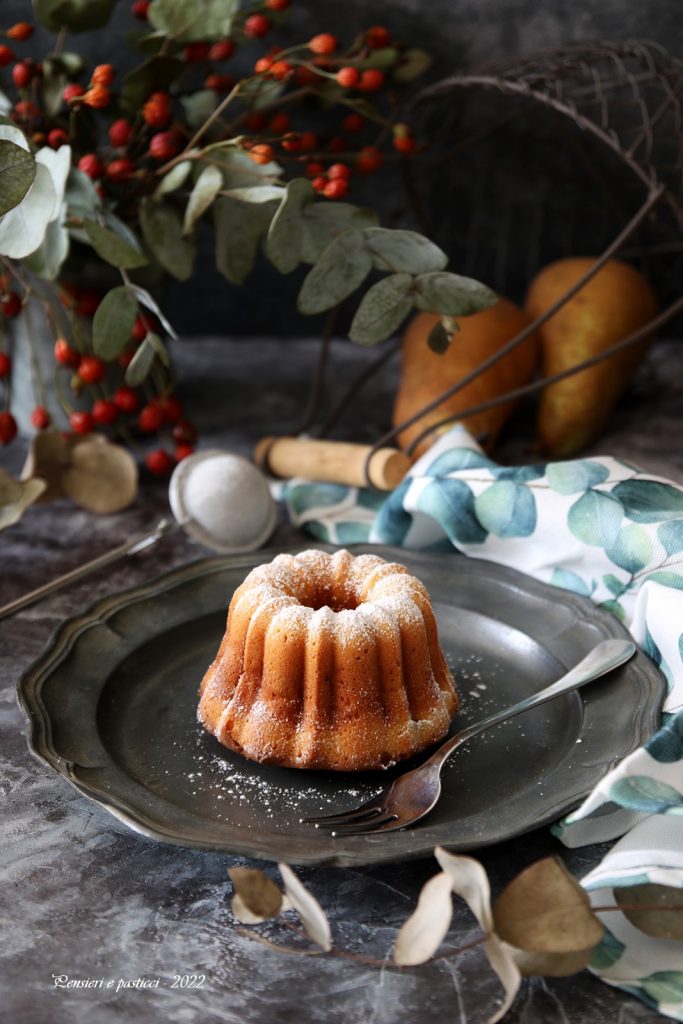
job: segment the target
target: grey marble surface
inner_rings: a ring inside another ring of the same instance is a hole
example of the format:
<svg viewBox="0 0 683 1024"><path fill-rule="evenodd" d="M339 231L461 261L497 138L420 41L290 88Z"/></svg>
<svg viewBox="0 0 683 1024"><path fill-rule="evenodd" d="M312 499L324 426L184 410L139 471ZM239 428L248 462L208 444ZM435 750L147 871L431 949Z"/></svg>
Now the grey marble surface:
<svg viewBox="0 0 683 1024"><path fill-rule="evenodd" d="M147 552L88 579L0 623L0 791L2 798L0 989L3 1018L18 1024L100 1024L160 1020L183 1024L284 1024L294 1020L310 1024L413 1024L478 1024L488 1017L500 993L478 948L417 969L375 968L340 957L285 956L240 935L230 911L230 888L226 873L234 858L158 844L137 836L95 804L89 802L29 754L15 694L17 679L42 651L58 624L103 597L206 554L197 544L177 532ZM207 339L186 342L176 350L189 408L203 428L203 445L221 445L246 452L262 433L288 430L305 394L306 367L315 354L310 343L253 341L233 343ZM149 526L166 510L165 485L147 481L134 505L116 517L93 517L64 502L30 509L20 523L0 536L0 599L8 600ZM421 885L436 869L430 859L382 868L301 870L301 875L330 914L336 945L381 959L389 954L398 927L412 910ZM683 347L671 344L656 349L599 447L644 464L648 469L683 480L683 454L681 450ZM526 982L507 1020L513 1024L656 1024L658 1014L585 973L567 979ZM604 846L568 852L545 829L480 852L497 890L528 863L548 854L560 854L576 877L584 874L602 857ZM385 427L397 370L395 360L368 388L356 412L338 432L370 439ZM367 356L347 344L335 345L334 387L339 390ZM474 937L473 919L458 905L446 945L454 950ZM523 416L501 452L509 460L528 459ZM54 975L103 982L103 987L73 990L55 987ZM285 547L302 539L291 527L280 521L272 544ZM206 975L201 989L172 988L174 975ZM21 444L3 454L3 465L17 469L22 457ZM143 989L118 987L142 978L155 986Z"/></svg>

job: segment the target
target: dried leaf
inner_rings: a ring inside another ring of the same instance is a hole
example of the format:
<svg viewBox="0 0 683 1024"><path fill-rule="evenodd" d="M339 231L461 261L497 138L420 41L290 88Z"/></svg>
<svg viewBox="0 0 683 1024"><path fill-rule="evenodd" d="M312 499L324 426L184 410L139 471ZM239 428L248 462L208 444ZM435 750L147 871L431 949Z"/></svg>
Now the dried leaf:
<svg viewBox="0 0 683 1024"><path fill-rule="evenodd" d="M24 481L17 481L8 473L0 467L0 529L4 529L13 525L19 521L25 509L37 499L47 486L44 480L35 478Z"/></svg>
<svg viewBox="0 0 683 1024"><path fill-rule="evenodd" d="M132 502L137 492L137 465L134 458L127 450L120 446L87 438L73 448L70 463L63 473L61 483L63 492L79 505L95 513L108 514L122 510Z"/></svg>
<svg viewBox="0 0 683 1024"><path fill-rule="evenodd" d="M494 932L493 917L490 904L490 887L485 870L481 864L472 858L450 854L444 848L436 847L435 856L442 869L450 875L453 891L463 898L487 935L482 946L492 968L498 976L504 989L504 1000L498 1010L488 1019L487 1024L497 1024L510 1008L519 989L521 981L521 975L510 950Z"/></svg>
<svg viewBox="0 0 683 1024"><path fill-rule="evenodd" d="M324 950L328 951L332 948L331 931L328 919L319 903L305 887L287 864L281 863L278 866L285 886L285 890L292 906L300 916L304 929L309 937Z"/></svg>
<svg viewBox="0 0 683 1024"><path fill-rule="evenodd" d="M514 879L505 889L494 906L494 918L496 929L501 938L511 945L530 952L549 953L571 953L590 949L600 941L603 933L603 926L593 912L586 892L557 858L546 858L533 864Z"/></svg>
<svg viewBox="0 0 683 1024"><path fill-rule="evenodd" d="M578 973L587 966L591 958L594 947L567 953L538 953L522 950L505 943L522 975L526 977L530 976L553 977L565 977Z"/></svg>
<svg viewBox="0 0 683 1024"><path fill-rule="evenodd" d="M282 893L276 884L262 870L245 867L237 867L227 870L236 892L233 898L233 911L238 919L244 923L257 923L278 916L282 908Z"/></svg>
<svg viewBox="0 0 683 1024"><path fill-rule="evenodd" d="M56 500L63 496L61 481L62 475L69 462L71 446L61 433L55 430L44 430L34 436L21 473L21 479L25 481L35 478L41 478L46 485L39 498L41 504Z"/></svg>
<svg viewBox="0 0 683 1024"><path fill-rule="evenodd" d="M645 884L624 888L614 888L615 899L625 917L638 929L648 935L659 939L683 941L683 910L669 909L683 905L683 891L669 886L654 884Z"/></svg>
<svg viewBox="0 0 683 1024"><path fill-rule="evenodd" d="M417 965L426 962L435 953L448 931L452 916L452 883L450 875L446 872L441 872L427 881L421 890L416 909L399 931L394 950L394 961L401 966Z"/></svg>

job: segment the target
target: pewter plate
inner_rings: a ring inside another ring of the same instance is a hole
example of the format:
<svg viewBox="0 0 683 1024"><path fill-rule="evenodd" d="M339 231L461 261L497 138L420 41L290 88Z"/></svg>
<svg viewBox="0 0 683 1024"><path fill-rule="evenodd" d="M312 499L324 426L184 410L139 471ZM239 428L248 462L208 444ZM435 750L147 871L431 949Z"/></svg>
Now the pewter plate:
<svg viewBox="0 0 683 1024"><path fill-rule="evenodd" d="M576 805L610 767L649 737L657 726L665 685L660 673L642 652L608 677L499 726L460 749L444 770L442 799L434 812L410 830L337 840L298 821L302 816L346 810L375 794L403 765L381 772L337 773L287 769L253 763L223 748L196 723L197 688L223 634L227 606L235 588L254 565L271 560L276 551L198 561L135 589L103 599L84 615L63 623L43 656L26 672L19 685L19 698L28 722L28 742L33 753L136 832L169 843L295 863L353 865L397 861L428 855L438 843L459 851L473 850L527 832L555 819ZM449 554L417 553L376 546L356 546L353 553L368 551L405 564L430 589L443 647L457 679L462 704L455 721L458 729L551 683L603 638L626 635L618 621L583 599L496 564Z"/></svg>

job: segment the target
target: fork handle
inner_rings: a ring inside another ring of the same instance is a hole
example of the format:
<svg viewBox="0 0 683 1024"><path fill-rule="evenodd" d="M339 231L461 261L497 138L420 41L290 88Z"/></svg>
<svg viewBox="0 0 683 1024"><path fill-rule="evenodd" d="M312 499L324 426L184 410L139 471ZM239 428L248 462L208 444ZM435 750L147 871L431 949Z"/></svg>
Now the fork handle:
<svg viewBox="0 0 683 1024"><path fill-rule="evenodd" d="M557 681L543 689L463 730L445 742L422 766L431 765L440 768L454 750L464 742L491 727L551 700L558 696L570 692L618 667L631 658L636 651L636 645L631 641L619 639L610 639L600 643L574 667Z"/></svg>

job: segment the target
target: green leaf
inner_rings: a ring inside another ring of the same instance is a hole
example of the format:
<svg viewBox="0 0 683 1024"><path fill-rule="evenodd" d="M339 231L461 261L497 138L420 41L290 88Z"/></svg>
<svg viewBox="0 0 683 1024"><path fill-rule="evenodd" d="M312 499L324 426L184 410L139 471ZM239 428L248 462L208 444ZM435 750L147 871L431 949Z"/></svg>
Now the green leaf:
<svg viewBox="0 0 683 1024"><path fill-rule="evenodd" d="M223 177L220 171L214 165L207 165L202 171L196 181L188 202L183 223L183 234L190 233L198 219L207 211L223 186Z"/></svg>
<svg viewBox="0 0 683 1024"><path fill-rule="evenodd" d="M303 262L314 264L330 243L345 231L376 226L378 219L376 213L371 209L357 207L351 204L342 203L319 202L306 205L301 214L303 230L301 257Z"/></svg>
<svg viewBox="0 0 683 1024"><path fill-rule="evenodd" d="M38 19L52 32L58 32L63 28L76 33L103 27L107 24L115 7L117 0L33 0L34 11Z"/></svg>
<svg viewBox="0 0 683 1024"><path fill-rule="evenodd" d="M408 273L414 275L443 270L448 261L446 254L437 246L424 236L416 232L404 230L395 230L377 227L365 229L362 233L374 267L383 271Z"/></svg>
<svg viewBox="0 0 683 1024"><path fill-rule="evenodd" d="M640 984L647 995L659 1005L676 1007L683 1003L683 970L658 971L641 979Z"/></svg>
<svg viewBox="0 0 683 1024"><path fill-rule="evenodd" d="M156 315L166 332L173 338L177 339L178 335L156 301L148 291L137 284L131 283L128 288L134 293L140 304L144 306Z"/></svg>
<svg viewBox="0 0 683 1024"><path fill-rule="evenodd" d="M152 91L162 90L172 84L179 76L185 67L184 62L176 57L165 55L158 55L150 58L141 65L124 76L121 92L121 102L129 112L138 112Z"/></svg>
<svg viewBox="0 0 683 1024"><path fill-rule="evenodd" d="M228 189L225 193L228 197L247 203L258 204L275 201L279 204L283 199L286 193L286 189L282 186L266 184L246 186Z"/></svg>
<svg viewBox="0 0 683 1024"><path fill-rule="evenodd" d="M609 797L622 806L630 809L652 814L665 813L674 809L678 812L683 806L683 793L665 782L645 775L633 775L619 779L612 784L609 791Z"/></svg>
<svg viewBox="0 0 683 1024"><path fill-rule="evenodd" d="M252 268L257 254L259 243L267 230L277 207L275 202L259 204L248 204L235 199L222 196L214 203L215 256L217 269L231 284L240 285Z"/></svg>
<svg viewBox="0 0 683 1024"><path fill-rule="evenodd" d="M615 600L607 600L600 603L599 608L612 614L621 622L625 622L625 612L618 600L614 599Z"/></svg>
<svg viewBox="0 0 683 1024"><path fill-rule="evenodd" d="M196 247L193 241L183 236L182 221L178 212L170 205L145 198L140 205L140 222L144 240L159 264L170 274L178 280L185 281L191 276L196 252Z"/></svg>
<svg viewBox="0 0 683 1024"><path fill-rule="evenodd" d="M106 361L115 359L128 346L138 310L138 305L135 297L127 287L118 287L111 290L105 295L94 316L92 340L94 353Z"/></svg>
<svg viewBox="0 0 683 1024"><path fill-rule="evenodd" d="M274 161L262 165L254 163L245 153L235 148L234 144L227 144L220 146L216 145L209 148L213 162L217 164L223 172L225 187L228 190L271 183L276 182L281 172L281 167Z"/></svg>
<svg viewBox="0 0 683 1024"><path fill-rule="evenodd" d="M655 582L668 587L676 589L683 590L683 575L669 570L660 570L647 575L647 580L651 582Z"/></svg>
<svg viewBox="0 0 683 1024"><path fill-rule="evenodd" d="M447 351L452 341L453 335L447 331L441 319L431 328L427 340L428 347L434 352L440 355Z"/></svg>
<svg viewBox="0 0 683 1024"><path fill-rule="evenodd" d="M155 356L155 348L149 339L149 335L147 335L133 357L125 372L125 380L126 384L132 387L137 387L145 380L151 369Z"/></svg>
<svg viewBox="0 0 683 1024"><path fill-rule="evenodd" d="M146 339L154 350L156 355L167 369L171 367L171 358L167 348L161 338L155 332L148 332Z"/></svg>
<svg viewBox="0 0 683 1024"><path fill-rule="evenodd" d="M224 39L231 33L233 18L239 7L239 0L153 0L148 12L149 21L156 29L185 42Z"/></svg>
<svg viewBox="0 0 683 1024"><path fill-rule="evenodd" d="M386 278L373 285L365 295L353 319L349 333L351 340L362 345L373 345L389 337L403 321L413 307L413 298L412 294L413 278L408 273L399 273Z"/></svg>
<svg viewBox="0 0 683 1024"><path fill-rule="evenodd" d="M22 259L34 252L41 244L45 236L47 228L55 213L56 193L50 173L43 164L37 162L34 180L24 198L19 204L7 212L0 222L0 254L16 259Z"/></svg>
<svg viewBox="0 0 683 1024"><path fill-rule="evenodd" d="M484 543L488 535L475 513L474 502L474 495L468 484L460 480L451 478L435 479L419 493L418 504L419 510L442 524L448 535L455 545Z"/></svg>
<svg viewBox="0 0 683 1024"><path fill-rule="evenodd" d="M644 528L633 523L622 527L613 544L606 549L606 554L611 561L633 575L643 569L651 560L653 553L653 542Z"/></svg>
<svg viewBox="0 0 683 1024"><path fill-rule="evenodd" d="M579 594L586 597L590 597L591 591L587 584L579 575L572 571L567 569L555 568L549 582L553 585Z"/></svg>
<svg viewBox="0 0 683 1024"><path fill-rule="evenodd" d="M97 254L106 262L116 267L127 269L134 269L145 265L149 262L141 249L133 247L130 243L112 231L102 226L93 220L86 219L83 224L90 243Z"/></svg>
<svg viewBox="0 0 683 1024"><path fill-rule="evenodd" d="M36 164L32 154L22 147L8 140L0 140L0 215L3 215L16 206L24 199L34 180L36 173Z"/></svg>
<svg viewBox="0 0 683 1024"><path fill-rule="evenodd" d="M448 316L457 317L466 316L490 308L497 300L497 295L489 288L477 280L446 272L436 272L418 275L415 282L416 294L415 304L419 309Z"/></svg>
<svg viewBox="0 0 683 1024"><path fill-rule="evenodd" d="M60 220L56 219L48 223L44 237L39 247L26 258L26 266L34 273L45 280L55 280L61 268L69 253L70 243L69 233Z"/></svg>
<svg viewBox="0 0 683 1024"><path fill-rule="evenodd" d="M657 538L668 555L683 551L683 519L673 520L661 524L657 530Z"/></svg>
<svg viewBox="0 0 683 1024"><path fill-rule="evenodd" d="M607 548L614 542L624 517L624 511L620 502L612 495L593 490L589 490L569 508L567 521L570 531L581 541L592 546Z"/></svg>
<svg viewBox="0 0 683 1024"><path fill-rule="evenodd" d="M499 480L488 487L476 497L474 505L476 514L483 527L489 532L500 537L523 537L530 536L536 528L537 518L536 506L534 496L527 486L508 480Z"/></svg>
<svg viewBox="0 0 683 1024"><path fill-rule="evenodd" d="M627 588L625 583L612 574L605 574L602 578L604 586L612 593L614 597L619 597L624 593Z"/></svg>
<svg viewBox="0 0 683 1024"><path fill-rule="evenodd" d="M287 185L285 194L272 221L267 235L265 249L267 257L280 273L287 274L294 270L299 265L303 233L301 214L304 207L313 200L314 193L311 182L303 178L294 178Z"/></svg>
<svg viewBox="0 0 683 1024"><path fill-rule="evenodd" d="M162 178L154 193L154 198L158 199L177 190L185 183L191 172L193 164L191 160L185 160L177 164L166 173Z"/></svg>
<svg viewBox="0 0 683 1024"><path fill-rule="evenodd" d="M683 517L683 489L658 481L646 479L625 480L615 486L612 492L621 502L628 517L638 523L654 523Z"/></svg>
<svg viewBox="0 0 683 1024"><path fill-rule="evenodd" d="M338 304L350 295L364 280L372 268L371 259L365 244L364 231L351 230L342 234L325 249L306 277L299 293L297 305L300 312L307 314L314 314L322 312Z"/></svg>
<svg viewBox="0 0 683 1024"><path fill-rule="evenodd" d="M181 97L180 102L183 108L188 126L193 130L200 128L208 119L217 107L219 100L216 91L211 89L203 89Z"/></svg>
<svg viewBox="0 0 683 1024"><path fill-rule="evenodd" d="M391 67L396 62L399 52L395 47L381 47L370 52L367 57L354 62L354 66L361 70L372 68L377 68L385 70Z"/></svg>
<svg viewBox="0 0 683 1024"><path fill-rule="evenodd" d="M401 53L399 63L394 70L392 76L395 81L402 82L410 82L421 75L431 66L432 58L428 52L418 48L409 48Z"/></svg>
<svg viewBox="0 0 683 1024"><path fill-rule="evenodd" d="M555 463L548 463L546 470L546 475L550 488L560 494L567 495L587 490L606 480L609 475L608 469L600 463L586 459Z"/></svg>

